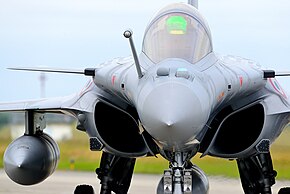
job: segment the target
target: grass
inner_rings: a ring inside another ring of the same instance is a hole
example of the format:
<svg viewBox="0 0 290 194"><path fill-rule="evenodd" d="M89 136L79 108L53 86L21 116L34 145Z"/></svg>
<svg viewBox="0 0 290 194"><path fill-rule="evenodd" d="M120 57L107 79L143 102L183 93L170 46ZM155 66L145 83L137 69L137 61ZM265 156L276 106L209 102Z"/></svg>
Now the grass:
<svg viewBox="0 0 290 194"><path fill-rule="evenodd" d="M58 169L65 170L75 170L94 171L99 165L101 154L100 152L93 152L89 150L89 144L87 136L85 133L74 130L74 138L70 140L59 143L61 153L61 157L59 162ZM290 128L285 130L281 137L273 144L271 152L275 169L278 171L278 179L290 179L290 140L289 142L290 134ZM239 177L236 162L207 156L207 157L200 159L197 155L192 161L202 169L204 170L207 175L215 175L235 178ZM168 162L158 155L158 158L152 157L136 159L135 173L158 174L162 174L164 169L168 169ZM0 131L0 168L3 167L3 163L2 159L5 150L11 141L9 131L7 128Z"/></svg>
<svg viewBox="0 0 290 194"><path fill-rule="evenodd" d="M10 134L8 130L8 129L5 128L5 129L0 130L0 168L4 167L3 166L3 157L5 150L11 141Z"/></svg>
<svg viewBox="0 0 290 194"><path fill-rule="evenodd" d="M282 135L281 135L273 145L271 149L271 153L272 155L274 168L278 171L278 179L290 179L290 140L289 142L290 136L290 127L288 127L286 131L285 129Z"/></svg>

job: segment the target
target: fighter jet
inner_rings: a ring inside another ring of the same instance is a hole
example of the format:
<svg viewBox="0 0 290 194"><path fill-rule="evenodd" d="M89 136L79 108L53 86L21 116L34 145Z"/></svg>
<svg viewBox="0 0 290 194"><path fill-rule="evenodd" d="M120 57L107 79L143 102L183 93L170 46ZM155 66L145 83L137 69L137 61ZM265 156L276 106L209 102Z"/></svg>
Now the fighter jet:
<svg viewBox="0 0 290 194"><path fill-rule="evenodd" d="M25 134L9 145L4 156L5 171L12 180L21 185L32 185L41 182L54 172L58 162L59 150L53 139L43 132L45 125L45 113L59 113L71 115L77 119L77 129L87 133L91 151L103 151L100 166L96 171L101 183L101 194L117 193L122 194L127 193L130 185L136 158L160 155L170 162L169 168L165 170L157 189L157 194L208 194L209 184L208 179L202 170L190 161L198 152L203 157L208 155L228 159L236 160L245 194L271 194L271 188L274 184L277 173L273 167L270 152L270 146L281 133L290 120L290 100L275 78L277 76L290 76L287 72L278 72L264 68L253 61L239 57L216 54L213 49L210 29L204 17L199 13L197 1L191 1L187 3L177 3L166 6L155 15L145 31L141 53L137 54L132 37L133 33L130 29L124 32L124 37L128 39L132 52L132 57L114 59L94 67L81 70L74 70L39 68L13 68L20 70L81 74L92 77L89 82L78 94L66 97L0 104L0 111L25 111ZM89 193L89 187L80 185L76 190L83 193ZM289 189L283 188L280 192L289 193Z"/></svg>

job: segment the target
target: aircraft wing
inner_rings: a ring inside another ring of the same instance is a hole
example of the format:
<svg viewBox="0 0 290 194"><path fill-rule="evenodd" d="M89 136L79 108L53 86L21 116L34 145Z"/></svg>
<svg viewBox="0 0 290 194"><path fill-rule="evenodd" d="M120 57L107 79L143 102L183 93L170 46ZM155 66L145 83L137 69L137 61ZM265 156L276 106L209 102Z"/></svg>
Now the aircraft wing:
<svg viewBox="0 0 290 194"><path fill-rule="evenodd" d="M106 72L121 64L123 65L132 66L132 58L119 58L111 61L107 63L98 65L98 68L87 68L83 70L73 69L52 68L44 67L20 67L8 68L11 70L29 71L44 72L59 73L78 74L93 77L83 89L82 91L71 96L54 98L33 100L13 102L8 102L0 103L0 112L17 111L34 110L40 112L46 112L67 113L67 111L70 113L86 112L93 113L96 102L106 99L108 94L99 88L94 82L96 78L96 71L102 69L102 67L106 67L105 73L98 74L99 78L97 80L101 82L100 85L108 83L111 83L111 78L107 76ZM113 99L117 101L118 97ZM108 85L111 86L111 84Z"/></svg>
<svg viewBox="0 0 290 194"><path fill-rule="evenodd" d="M0 103L0 112L15 111L35 110L58 110L62 109L63 105L62 102L66 99L64 98L53 98L51 99L44 99L32 100L24 101L8 102Z"/></svg>
<svg viewBox="0 0 290 194"><path fill-rule="evenodd" d="M74 94L70 96L51 98L47 98L35 100L20 101L12 102L6 102L0 103L0 112L19 111L33 110L41 112L63 112L67 110L77 111L78 112L82 111L87 112L92 112L94 107L93 105L98 99L98 95L97 91L93 88L95 87L91 80L84 89L79 93Z"/></svg>

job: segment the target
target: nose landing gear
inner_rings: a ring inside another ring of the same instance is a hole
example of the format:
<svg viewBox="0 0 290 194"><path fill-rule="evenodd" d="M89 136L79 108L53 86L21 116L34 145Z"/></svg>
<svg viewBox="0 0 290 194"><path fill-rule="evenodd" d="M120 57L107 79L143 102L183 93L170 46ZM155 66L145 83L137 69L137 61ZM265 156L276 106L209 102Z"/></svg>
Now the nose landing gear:
<svg viewBox="0 0 290 194"><path fill-rule="evenodd" d="M173 154L174 158L173 162L170 163L170 169L164 171L164 175L161 179L157 188L157 194L191 194L196 193L203 194L207 194L209 189L209 183L207 178L202 170L196 166L192 164L186 154L179 152Z"/></svg>

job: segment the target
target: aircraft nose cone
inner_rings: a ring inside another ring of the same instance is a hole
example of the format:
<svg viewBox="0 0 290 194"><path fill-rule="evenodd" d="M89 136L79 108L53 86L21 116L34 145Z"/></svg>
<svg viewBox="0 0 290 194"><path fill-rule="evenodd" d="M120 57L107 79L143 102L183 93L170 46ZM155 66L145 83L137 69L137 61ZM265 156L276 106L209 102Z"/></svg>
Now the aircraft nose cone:
<svg viewBox="0 0 290 194"><path fill-rule="evenodd" d="M180 84L176 83L172 83L168 84L165 84L153 89L148 95L145 99L143 105L143 113L141 117L144 126L148 133L152 135L156 139L162 142L166 142L166 144L171 146L179 144L184 144L190 139L194 138L201 130L205 124L208 118L208 111L209 109L207 105L206 98L203 99L202 96L198 96L189 88L185 85Z"/></svg>

